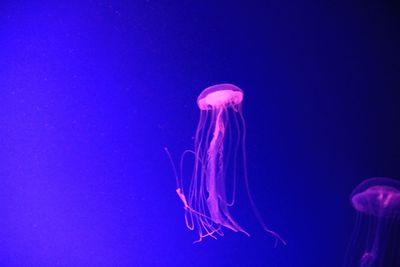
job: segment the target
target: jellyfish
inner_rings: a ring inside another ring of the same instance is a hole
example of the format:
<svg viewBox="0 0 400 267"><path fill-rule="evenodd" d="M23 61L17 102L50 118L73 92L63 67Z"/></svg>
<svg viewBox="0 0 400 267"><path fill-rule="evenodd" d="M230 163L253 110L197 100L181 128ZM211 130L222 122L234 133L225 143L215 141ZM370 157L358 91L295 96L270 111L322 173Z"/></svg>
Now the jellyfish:
<svg viewBox="0 0 400 267"><path fill-rule="evenodd" d="M230 209L235 203L238 176L243 177L245 190L247 193L250 205L256 217L265 231L271 234L277 241L285 242L278 234L267 227L255 205L250 192L247 174L245 143L245 122L242 111L243 91L237 86L230 84L217 84L203 90L197 99L197 104L200 111L200 117L194 138L194 149L185 151L181 158L181 171L183 167L183 158L190 153L194 156L194 163L189 184L184 182L182 170L180 176L176 174L177 186L176 192L184 205L186 226L190 229L198 232L199 241L206 237L216 238L224 235L223 229L229 229L235 232L240 232L249 236L248 232L241 226L231 214Z"/></svg>
<svg viewBox="0 0 400 267"><path fill-rule="evenodd" d="M400 211L400 182L390 178L371 178L364 181L355 188L351 194L351 204L358 213L356 226L351 245L349 255L347 257L347 266L358 266L362 267L381 266L400 266L398 243L399 238L398 227ZM357 247L358 243L363 243L363 247ZM362 224L364 223L367 229L363 229ZM356 254L354 261L351 257Z"/></svg>

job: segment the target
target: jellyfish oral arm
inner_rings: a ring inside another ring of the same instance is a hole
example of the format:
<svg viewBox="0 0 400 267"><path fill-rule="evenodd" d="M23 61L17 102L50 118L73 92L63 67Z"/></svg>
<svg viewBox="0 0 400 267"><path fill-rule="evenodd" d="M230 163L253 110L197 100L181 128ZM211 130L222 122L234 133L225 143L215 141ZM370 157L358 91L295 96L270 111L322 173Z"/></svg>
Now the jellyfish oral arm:
<svg viewBox="0 0 400 267"><path fill-rule="evenodd" d="M207 152L206 179L206 188L208 193L208 197L206 201L210 216L215 223L222 225L236 232L239 231L247 235L249 235L232 217L227 207L228 202L222 188L225 188L224 166L223 159L226 121L224 120L226 109L220 108L216 109L217 115L216 113L215 123L212 140L211 141Z"/></svg>
<svg viewBox="0 0 400 267"><path fill-rule="evenodd" d="M206 182L206 188L208 193L207 204L210 214L210 215L214 222L223 224L223 221L219 213L219 203L217 189L217 183L216 164L218 164L218 168L221 169L223 168L223 162L221 158L221 155L223 152L224 126L222 121L221 123L221 109L217 115L216 122L214 130L213 137L210 143L207 153L208 154Z"/></svg>
<svg viewBox="0 0 400 267"><path fill-rule="evenodd" d="M375 264L377 260L377 256L379 253L380 244L381 240L380 232L382 231L382 220L378 220L377 225L374 232L372 245L371 247L366 249L363 254L360 260L360 266L363 267L370 267L375 266Z"/></svg>

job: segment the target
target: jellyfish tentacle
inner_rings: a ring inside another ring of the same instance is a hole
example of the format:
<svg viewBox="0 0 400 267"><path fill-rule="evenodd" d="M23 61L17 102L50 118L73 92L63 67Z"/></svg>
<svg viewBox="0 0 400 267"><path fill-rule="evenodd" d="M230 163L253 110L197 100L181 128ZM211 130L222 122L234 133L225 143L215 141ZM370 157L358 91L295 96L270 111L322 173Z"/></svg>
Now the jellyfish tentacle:
<svg viewBox="0 0 400 267"><path fill-rule="evenodd" d="M242 137L242 144L243 148L242 150L243 164L243 168L245 184L246 190L250 204L255 215L262 228L268 233L272 235L275 239L275 247L280 241L283 245L287 245L286 241L276 232L268 228L265 223L256 205L252 196L249 184L249 182L247 174L247 169L246 150L244 149L246 140L246 134L245 130L243 130ZM240 120L243 126L241 127L246 130L245 121L241 111L239 111Z"/></svg>

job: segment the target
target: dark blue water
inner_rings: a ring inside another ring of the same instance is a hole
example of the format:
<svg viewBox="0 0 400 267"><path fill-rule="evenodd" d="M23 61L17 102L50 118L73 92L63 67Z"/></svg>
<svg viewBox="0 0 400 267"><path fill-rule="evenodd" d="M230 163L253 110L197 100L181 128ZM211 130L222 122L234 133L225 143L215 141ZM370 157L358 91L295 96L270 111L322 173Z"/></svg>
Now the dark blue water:
<svg viewBox="0 0 400 267"><path fill-rule="evenodd" d="M350 205L349 196L354 187L366 178L377 176L400 178L399 29L399 6L395 2L379 1L353 3L341 2L330 3L295 1L248 2L222 1L147 1L35 1L3 1L0 10L0 266L260 266L333 267L342 265L355 220L355 212ZM176 160L184 149L191 148L199 114L195 100L206 86L222 82L237 84L245 93L243 110L247 125L248 172L254 198L268 225L284 237L288 245L274 248L274 240L260 229L249 211L239 209L236 215L252 234L251 238L227 230L223 238L192 245L197 235L185 228L182 204L175 192L176 186L170 163L163 149L167 145Z"/></svg>

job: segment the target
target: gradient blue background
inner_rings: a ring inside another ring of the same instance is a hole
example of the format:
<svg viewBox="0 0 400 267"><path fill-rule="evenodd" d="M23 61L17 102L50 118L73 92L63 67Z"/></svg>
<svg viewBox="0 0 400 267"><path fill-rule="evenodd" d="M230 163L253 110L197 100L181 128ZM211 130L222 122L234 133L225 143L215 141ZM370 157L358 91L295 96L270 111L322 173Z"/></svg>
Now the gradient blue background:
<svg viewBox="0 0 400 267"><path fill-rule="evenodd" d="M399 5L386 1L371 1L322 3L318 1L139 1L2 1L0 11L0 266L267 266L324 267L341 266L355 217L347 199L352 189L365 178L376 176L400 177L399 33ZM176 159L184 149L191 148L198 115L195 100L203 88L222 81L239 85L245 92L244 113L247 123L248 170L254 198L269 225L287 240L287 247L273 248L273 240L260 230L255 220L244 211L237 214L253 235L249 238L227 231L224 238L193 245L195 234L184 227L182 204L175 193L175 180L163 147L167 145Z"/></svg>

